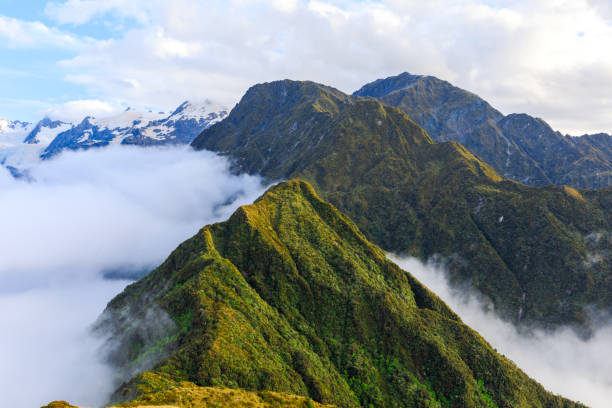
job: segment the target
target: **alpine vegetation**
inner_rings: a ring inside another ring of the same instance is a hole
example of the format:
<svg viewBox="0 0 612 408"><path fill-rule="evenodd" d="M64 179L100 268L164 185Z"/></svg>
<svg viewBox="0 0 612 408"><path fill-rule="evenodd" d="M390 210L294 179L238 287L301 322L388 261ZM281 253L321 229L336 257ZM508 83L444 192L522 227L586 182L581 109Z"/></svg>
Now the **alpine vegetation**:
<svg viewBox="0 0 612 408"><path fill-rule="evenodd" d="M551 1L243 0L43 0L2 2L0 9L0 118L0 151L0 405L14 408L503 408L603 408L612 402L612 358L607 357L612 338L612 58L612 0Z"/></svg>
<svg viewBox="0 0 612 408"><path fill-rule="evenodd" d="M301 177L312 183L321 195L350 216L370 240L388 251L411 255L424 260L436 254L454 258L449 266L452 278L461 282L468 280L495 305L496 313L517 324L536 323L553 327L572 323L587 328L591 324L588 305L603 310L612 306L612 273L607 235L596 234L612 230L612 188L582 192L566 186L533 187L503 178L486 162L455 141L437 143L404 112L374 99L348 95L331 87L312 82L283 80L252 86L224 120L203 131L192 143L195 148L217 151L232 158L235 169L250 174L259 174L272 179Z"/></svg>
<svg viewBox="0 0 612 408"><path fill-rule="evenodd" d="M119 387L110 400L114 403L127 402L129 406L159 405L193 407L200 406L194 398L205 390L231 388L299 395L318 402L345 407L445 407L534 407L579 407L583 406L552 394L497 352L437 297L413 277L385 258L385 252L367 241L350 219L317 195L311 185L299 179L275 185L252 204L238 208L227 221L202 227L193 237L179 245L161 265L145 277L131 285L110 302L98 327L108 332L114 342L110 357L116 371L130 377L143 360L156 359L156 363ZM148 312L159 308L165 311L175 324L156 326L150 336Z"/></svg>

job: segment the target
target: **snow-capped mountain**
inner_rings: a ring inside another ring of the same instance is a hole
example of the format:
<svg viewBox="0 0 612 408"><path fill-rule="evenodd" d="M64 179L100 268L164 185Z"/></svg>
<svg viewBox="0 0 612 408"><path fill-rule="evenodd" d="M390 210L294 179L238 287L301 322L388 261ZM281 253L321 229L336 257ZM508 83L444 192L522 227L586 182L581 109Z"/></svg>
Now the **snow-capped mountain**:
<svg viewBox="0 0 612 408"><path fill-rule="evenodd" d="M24 136L31 131L31 124L26 122L16 121L11 121L4 119L0 118L0 148L10 145L18 144L22 142Z"/></svg>
<svg viewBox="0 0 612 408"><path fill-rule="evenodd" d="M50 158L65 150L78 150L106 146L112 144L137 145L145 146L169 144L188 144L204 129L227 116L228 109L214 104L207 100L199 103L185 101L175 110L170 113L145 111L137 111L129 108L114 116L98 118L88 116L78 124L45 118L36 124L0 119L0 164L10 170L13 175L23 173L18 169L25 169L38 160Z"/></svg>
<svg viewBox="0 0 612 408"><path fill-rule="evenodd" d="M44 118L35 125L29 123L18 121L13 122L5 120L5 125L0 133L0 164L6 167L14 176L23 174L23 169L40 159L42 153L57 136L57 135L70 129L74 125L65 122L52 120L48 118Z"/></svg>
<svg viewBox="0 0 612 408"><path fill-rule="evenodd" d="M49 158L64 150L77 150L116 144L137 145L188 144L204 129L227 116L228 110L213 104L209 101L194 103L186 101L174 111L168 115L161 112L140 112L129 109L117 115L105 118L87 117L79 124L58 134L40 156L44 159Z"/></svg>
<svg viewBox="0 0 612 408"><path fill-rule="evenodd" d="M73 124L71 123L51 120L50 118L44 118L43 120L39 121L35 127L34 127L23 141L23 143L30 144L36 144L47 147L59 134L72 128Z"/></svg>
<svg viewBox="0 0 612 408"><path fill-rule="evenodd" d="M40 152L40 150L24 144L24 139L31 131L33 126L27 122L15 121L11 121L4 119L0 119L0 165L7 167L13 173L13 169L21 165L24 160L36 160Z"/></svg>

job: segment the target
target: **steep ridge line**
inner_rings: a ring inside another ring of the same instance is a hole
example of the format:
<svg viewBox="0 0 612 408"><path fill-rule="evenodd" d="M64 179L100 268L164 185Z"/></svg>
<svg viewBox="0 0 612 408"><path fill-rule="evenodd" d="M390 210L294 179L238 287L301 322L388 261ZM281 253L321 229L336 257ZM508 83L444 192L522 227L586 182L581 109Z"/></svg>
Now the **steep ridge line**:
<svg viewBox="0 0 612 408"><path fill-rule="evenodd" d="M581 406L547 392L468 327L437 296L386 258L384 251L367 241L355 224L332 205L322 200L307 182L296 180L275 185L253 204L241 207L227 221L202 228L195 236L181 244L162 265L111 301L98 327L115 339L113 361L130 379L115 393L115 403L129 401L124 406L175 404L186 389L196 391L209 386L237 388L258 392L264 390L293 394L344 407L372 406L443 407L577 407ZM175 322L151 336L151 309ZM149 367L134 371L134 367L154 354Z"/></svg>

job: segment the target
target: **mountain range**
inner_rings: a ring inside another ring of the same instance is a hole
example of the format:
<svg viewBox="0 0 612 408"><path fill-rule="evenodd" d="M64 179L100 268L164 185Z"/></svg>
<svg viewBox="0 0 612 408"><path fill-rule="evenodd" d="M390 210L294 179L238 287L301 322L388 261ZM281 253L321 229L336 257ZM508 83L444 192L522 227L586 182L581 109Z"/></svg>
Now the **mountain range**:
<svg viewBox="0 0 612 408"><path fill-rule="evenodd" d="M208 126L190 143L195 150L213 150L231 159L233 172L263 175L267 182L283 180L250 205L240 207L227 221L207 226L179 246L160 266L113 298L94 327L97 333L108 338L103 353L116 372L116 389L109 403L133 407L170 406L197 408L206 406L375 407L579 407L583 406L550 393L494 349L467 325L437 296L387 258L387 251L445 263L454 284L471 283L499 315L521 327L574 325L587 336L592 323L590 310L606 311L612 306L612 187L587 190L552 184L566 176L573 184L595 183L591 169L605 182L608 135L585 136L576 140L553 131L542 120L523 115L502 115L482 99L436 78L405 74L366 85L352 96L315 82L282 80L252 86L228 115ZM111 143L132 143L124 132L115 139L100 134L101 123L86 118L80 125L58 134L51 143L65 148L83 142L78 148ZM149 132L138 130L141 122L131 120L131 130L154 144ZM69 408L70 404L57 400L47 408Z"/></svg>
<svg viewBox="0 0 612 408"><path fill-rule="evenodd" d="M553 130L544 120L525 114L512 114L505 116L480 97L435 77L404 73L397 76L377 80L362 87L354 95L375 98L388 105L400 108L413 120L427 131L428 135L436 142L457 141L490 165L502 176L529 185L542 186L550 184L567 185L581 189L595 189L612 186L612 136L604 133L574 137Z"/></svg>
<svg viewBox="0 0 612 408"><path fill-rule="evenodd" d="M227 221L202 228L196 235L180 245L161 266L111 300L96 329L111 334L110 359L126 380L113 396L113 403L125 403L118 406L251 406L245 401L237 402L229 398L212 403L207 394L253 391L259 397L283 407L283 399L297 399L301 407L313 407L315 402L343 407L576 407L582 406L549 393L488 345L436 296L407 273L388 260L381 249L368 242L351 220L318 196L310 184L297 180L275 185L251 205L240 207ZM57 402L47 407L69 407L67 403ZM283 393L276 397L261 391Z"/></svg>
<svg viewBox="0 0 612 408"><path fill-rule="evenodd" d="M227 116L227 109L216 105L207 100L200 103L186 101L169 114L162 112L141 112L128 108L123 112L109 117L97 118L89 116L77 124L44 118L35 125L22 122L12 122L5 120L0 121L0 162L11 169L21 169L40 159L48 159L64 151L85 150L94 147L101 147L115 144L149 146L153 145L188 144L205 128Z"/></svg>
<svg viewBox="0 0 612 408"><path fill-rule="evenodd" d="M300 177L310 182L322 196L351 217L368 238L385 250L415 256L425 260L439 255L447 263L454 283L469 282L481 292L501 316L515 323L536 323L551 327L570 323L588 327L590 306L605 309L612 305L612 255L609 249L612 243L612 188L582 192L566 186L532 187L502 178L493 168L455 141L436 143L403 111L374 99L348 95L333 88L315 83L286 80L257 85L250 88L226 119L208 128L191 143L194 148L216 151L232 158L235 171L260 174L272 180Z"/></svg>

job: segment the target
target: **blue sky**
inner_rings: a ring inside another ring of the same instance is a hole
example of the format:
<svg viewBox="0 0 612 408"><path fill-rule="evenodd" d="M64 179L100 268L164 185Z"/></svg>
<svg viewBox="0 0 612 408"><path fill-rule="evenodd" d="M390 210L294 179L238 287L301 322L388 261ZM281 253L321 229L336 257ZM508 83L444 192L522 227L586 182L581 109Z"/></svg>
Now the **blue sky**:
<svg viewBox="0 0 612 408"><path fill-rule="evenodd" d="M35 120L37 111L43 108L45 101L52 103L59 101L63 98L69 99L79 94L83 95L86 91L62 80L62 74L56 65L58 60L74 56L74 52L51 49L44 50L20 49L11 49L3 46L0 50L0 87L3 91L0 100L0 117L15 119ZM4 0L0 5L0 14L24 20L37 20L47 23L51 23L43 12L46 1L35 0L27 1Z"/></svg>
<svg viewBox="0 0 612 408"><path fill-rule="evenodd" d="M37 47L0 47L0 87L3 91L0 97L0 117L16 120L36 121L50 108L69 101L86 99L91 96L86 87L65 79L65 71L57 64L61 61L70 59L78 56L78 50L62 47L45 46ZM136 20L124 20L110 14L92 20L85 24L60 24L45 11L48 0L3 0L0 4L0 15L30 22L37 21L51 28L55 28L78 38L90 38L100 40L121 38L127 26L137 26Z"/></svg>
<svg viewBox="0 0 612 408"><path fill-rule="evenodd" d="M482 96L504 113L525 112L546 119L555 129L574 134L602 131L612 133L612 55L608 50L612 40L612 7L608 0L398 0L58 0L0 1L0 117L34 121L45 115L75 121L87 114L106 115L130 106L170 110L186 99L208 99L231 107L252 84L284 78L316 80L350 92L375 79L405 72L435 75Z"/></svg>

